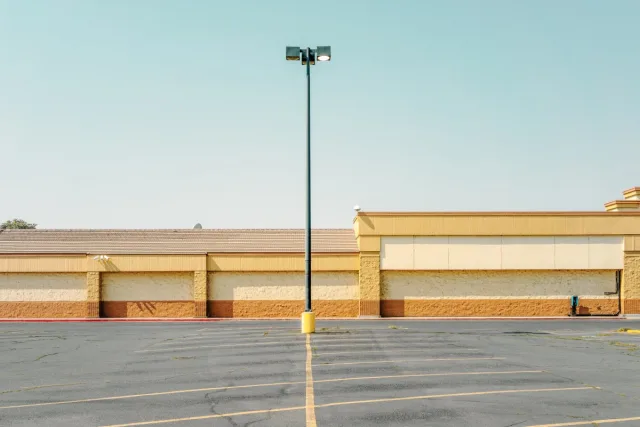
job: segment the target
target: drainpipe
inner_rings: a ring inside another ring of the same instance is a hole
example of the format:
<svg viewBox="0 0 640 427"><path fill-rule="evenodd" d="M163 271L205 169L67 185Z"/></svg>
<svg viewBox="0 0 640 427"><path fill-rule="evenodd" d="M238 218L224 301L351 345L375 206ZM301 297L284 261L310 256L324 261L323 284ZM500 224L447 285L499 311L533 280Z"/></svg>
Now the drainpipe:
<svg viewBox="0 0 640 427"><path fill-rule="evenodd" d="M621 281L622 271L617 269L615 276L616 284L616 291L612 292L604 292L605 295L618 295L618 311L614 314L603 314L598 316L616 317L620 315L622 310L621 309ZM576 315L579 316L592 316L592 314L576 314L577 303L575 309L573 305L574 297L577 301L578 296L571 297L572 307L572 316Z"/></svg>
<svg viewBox="0 0 640 427"><path fill-rule="evenodd" d="M614 292L605 292L605 295L613 295L617 294L618 296L618 310L616 314L606 316L619 316L621 313L621 285L622 271L617 269L615 279L616 277L616 291Z"/></svg>

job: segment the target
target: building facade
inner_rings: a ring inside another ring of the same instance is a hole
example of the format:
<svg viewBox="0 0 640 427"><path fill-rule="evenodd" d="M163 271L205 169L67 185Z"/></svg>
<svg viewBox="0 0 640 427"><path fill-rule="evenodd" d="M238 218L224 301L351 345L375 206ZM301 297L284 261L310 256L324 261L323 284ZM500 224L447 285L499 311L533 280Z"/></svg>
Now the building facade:
<svg viewBox="0 0 640 427"><path fill-rule="evenodd" d="M435 317L564 316L572 314L571 297L578 296L577 315L640 314L640 186L623 192L624 199L605 204L605 212L464 212L438 213L358 212L351 229L313 230L312 294L314 311L318 317ZM5 230L0 233L0 318L57 318L140 317L297 318L304 309L304 230L200 230Z"/></svg>

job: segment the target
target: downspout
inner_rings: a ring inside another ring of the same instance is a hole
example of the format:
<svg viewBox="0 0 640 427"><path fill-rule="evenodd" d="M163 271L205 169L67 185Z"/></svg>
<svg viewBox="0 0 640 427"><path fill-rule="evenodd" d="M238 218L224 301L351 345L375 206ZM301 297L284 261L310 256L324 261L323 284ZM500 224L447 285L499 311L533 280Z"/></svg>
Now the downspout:
<svg viewBox="0 0 640 427"><path fill-rule="evenodd" d="M618 296L618 309L617 313L610 315L605 315L608 316L618 316L620 315L622 310L621 305L621 288L622 270L616 270L616 291L614 292L605 292L605 295L613 295L617 294Z"/></svg>
<svg viewBox="0 0 640 427"><path fill-rule="evenodd" d="M616 286L616 291L612 292L605 292L604 295L618 295L618 311L614 314L602 314L597 316L608 317L616 317L620 315L622 310L621 307L621 281L622 271L617 269L615 274ZM579 314L576 309L576 314L571 314L574 316L580 316L584 317L593 316L592 314Z"/></svg>

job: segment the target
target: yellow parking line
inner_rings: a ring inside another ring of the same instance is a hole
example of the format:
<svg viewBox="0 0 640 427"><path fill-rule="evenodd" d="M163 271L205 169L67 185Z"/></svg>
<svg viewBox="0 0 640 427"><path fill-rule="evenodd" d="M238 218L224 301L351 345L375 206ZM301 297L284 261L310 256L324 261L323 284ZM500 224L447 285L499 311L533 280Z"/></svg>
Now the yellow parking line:
<svg viewBox="0 0 640 427"><path fill-rule="evenodd" d="M227 343L258 342L260 340L279 339L283 339L291 337L294 341L301 341L301 337L298 331L296 335L291 334L284 335L272 334L263 335L265 334L247 336L231 337L199 337L196 339L195 337L158 342L153 346L188 345L195 345L200 344L200 341L207 341L216 342L216 340Z"/></svg>
<svg viewBox="0 0 640 427"><path fill-rule="evenodd" d="M422 374L408 374L394 375L380 376L358 377L352 377L336 379L317 380L313 383L330 383L334 382L357 381L365 380L384 379L404 378L421 377L459 376L476 375L500 375L513 374L536 373L543 373L546 371L538 370L531 371L491 371L469 372L436 373Z"/></svg>
<svg viewBox="0 0 640 427"><path fill-rule="evenodd" d="M264 410L259 410L240 412L222 414L199 416L183 418L168 419L162 420L140 422L103 426L106 427L126 427L146 425L152 425L173 423L208 419L223 418L237 416L272 413L292 411L301 410L307 408L304 406L300 406L296 407L291 407L274 409Z"/></svg>
<svg viewBox="0 0 640 427"><path fill-rule="evenodd" d="M201 392L206 392L220 390L238 389L277 386L306 384L306 381L269 383L235 386L229 386L181 390L116 396L52 402L42 403L26 404L0 407L0 409L11 409L46 406L72 404L137 398ZM483 375L517 374L534 373L541 373L546 372L541 370L535 370L531 371L491 371L469 372L438 373L420 374L410 374L379 376L338 378L314 381L313 383L331 383L336 382L359 381L400 378L419 377L448 376Z"/></svg>
<svg viewBox="0 0 640 427"><path fill-rule="evenodd" d="M574 387L570 388L531 389L509 390L500 390L477 392L471 392L447 394L431 395L415 396L392 398L375 399L355 401L339 402L317 405L316 408L330 407L359 404L382 403L401 401L421 400L428 399L467 396L489 395L498 394L526 393L562 391L593 390L595 387Z"/></svg>
<svg viewBox="0 0 640 427"><path fill-rule="evenodd" d="M193 346L173 348L156 348L141 350L137 350L133 353L147 353L156 352L179 351L187 350L204 349L208 349L230 347L258 346L261 345L272 345L293 344L291 345L298 343L294 340L282 341L256 342L255 341L250 343L229 344L211 345L197 346Z"/></svg>
<svg viewBox="0 0 640 427"><path fill-rule="evenodd" d="M564 423L549 424L530 426L528 427L554 427L577 426L584 425L597 426L603 424L616 423L634 421L640 421L640 416L638 417L625 418L611 419L607 419L587 421L570 422Z"/></svg>
<svg viewBox="0 0 640 427"><path fill-rule="evenodd" d="M26 404L7 406L1 406L0 409L10 409L45 406L71 404L125 399L145 397L170 395L177 394L200 392L206 392L220 390L240 389L249 388L276 386L289 385L304 384L304 381L299 381L297 382L285 382L258 384L234 386L228 386L205 388L168 391L164 392L156 392L150 393L115 396L74 400L30 404Z"/></svg>
<svg viewBox="0 0 640 427"><path fill-rule="evenodd" d="M284 327L250 327L246 328L242 327L224 328L219 328L214 327L210 328L203 328L196 331L199 332L207 332L230 331L254 331L259 330L263 331L274 330L297 330L296 328Z"/></svg>
<svg viewBox="0 0 640 427"><path fill-rule="evenodd" d="M360 361L356 362L348 362L330 363L316 364L312 366L326 366L349 365L372 364L394 363L403 362L419 362L442 361L455 361L478 360L504 360L504 357L472 357L470 358L439 358L421 359L399 360L391 360L369 361L364 362Z"/></svg>
<svg viewBox="0 0 640 427"><path fill-rule="evenodd" d="M364 352L361 350L359 351L350 351L330 352L316 353L316 356L330 355L353 354L361 354ZM394 348L390 349L395 353L412 352L422 352L434 350L429 348L423 349L398 349ZM384 353L390 350L375 350L371 351L367 350L365 354L376 353ZM480 349L474 348L455 348L455 350L476 351Z"/></svg>
<svg viewBox="0 0 640 427"><path fill-rule="evenodd" d="M235 344L222 344L210 345L190 346L171 348L153 348L142 350L136 350L135 353L144 353L172 351L192 350L214 348L250 346L262 345L295 344L299 341L296 336L292 335L290 340L260 342L253 338L253 341L249 343L244 343L240 342ZM320 341L313 340L314 344L322 345L324 347L349 347L373 345L411 345L411 342L379 342L366 338L349 340L339 339L324 340ZM341 342L344 341L348 341L343 344L323 344L329 342ZM355 341L367 341L364 343L352 343ZM451 349L455 349L457 347L451 347ZM278 339L283 337L274 337Z"/></svg>
<svg viewBox="0 0 640 427"><path fill-rule="evenodd" d="M501 390L459 393L428 395L393 398L389 398L366 400L329 403L327 404L315 405L315 408L320 408L360 404L381 403L400 401L422 400L455 397L508 394L549 392L564 391L593 390L593 387L576 387L572 388L529 389L509 390ZM146 425L152 425L173 423L227 417L246 415L261 414L280 412L301 410L306 409L306 405L305 406L291 407L275 409L261 410L231 413L180 418L138 422L105 426L103 427L128 427Z"/></svg>
<svg viewBox="0 0 640 427"><path fill-rule="evenodd" d="M10 409L45 406L70 404L135 398L168 395L221 390L250 388L289 385L306 384L305 380L304 381L290 382L269 383L235 386L227 386L195 389L177 390L171 391L106 397L41 403L16 405L0 407L0 409ZM541 373L546 372L541 370L534 370L532 371L492 371L448 373L412 374L360 377L353 377L319 380L314 381L314 383L326 383L352 381L417 377L444 376L481 375L515 374L530 373Z"/></svg>
<svg viewBox="0 0 640 427"><path fill-rule="evenodd" d="M315 413L315 406L314 393L312 369L312 350L310 344L310 335L307 333L306 340L306 427L316 427L317 425Z"/></svg>

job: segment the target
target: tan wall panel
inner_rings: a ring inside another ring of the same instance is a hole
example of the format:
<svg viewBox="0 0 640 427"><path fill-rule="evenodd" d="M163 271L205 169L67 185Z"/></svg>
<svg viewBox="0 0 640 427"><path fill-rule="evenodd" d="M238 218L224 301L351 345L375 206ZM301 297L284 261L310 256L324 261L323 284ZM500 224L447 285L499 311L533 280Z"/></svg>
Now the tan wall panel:
<svg viewBox="0 0 640 427"><path fill-rule="evenodd" d="M501 268L501 252L502 242L500 237L449 237L449 268L453 270L475 269L484 270Z"/></svg>
<svg viewBox="0 0 640 427"><path fill-rule="evenodd" d="M638 234L640 229L640 213L601 213L452 213L388 213L361 213L357 218L358 226L357 231L360 236L370 235L387 236L524 236L593 235L631 235Z"/></svg>
<svg viewBox="0 0 640 427"><path fill-rule="evenodd" d="M554 237L528 237L502 237L501 262L501 269L555 269L555 259Z"/></svg>
<svg viewBox="0 0 640 427"><path fill-rule="evenodd" d="M304 258L303 254L278 255L262 254L241 254L237 255L209 254L207 259L208 271L235 272L264 272L268 271L283 272L304 271L305 267ZM339 255L335 254L328 255L324 254L322 255L314 254L312 257L312 271L358 271L358 254Z"/></svg>
<svg viewBox="0 0 640 427"><path fill-rule="evenodd" d="M0 273L0 301L35 301L39 302L48 301L86 301L87 297L86 278L86 274L81 273L77 274L54 274L32 273Z"/></svg>
<svg viewBox="0 0 640 427"><path fill-rule="evenodd" d="M594 269L606 268L607 269L613 268L618 269L622 269L624 264L623 241L623 237L619 236L591 236L589 239L589 268Z"/></svg>
<svg viewBox="0 0 640 427"><path fill-rule="evenodd" d="M606 298L603 292L614 292L616 288L615 271L502 271L443 271L421 272L396 272L386 271L382 273L382 287L383 299L395 300L408 299L463 298L469 299L478 298L509 298L516 297L539 298L567 297L572 295ZM615 295L609 297L618 299Z"/></svg>
<svg viewBox="0 0 640 427"><path fill-rule="evenodd" d="M107 261L93 260L94 254L87 257L87 265L89 271L112 272L142 272L149 271L154 272L191 271L202 270L206 270L206 255L110 255Z"/></svg>
<svg viewBox="0 0 640 427"><path fill-rule="evenodd" d="M640 236L625 236L624 243L624 250L633 252L634 251L640 252Z"/></svg>
<svg viewBox="0 0 640 427"><path fill-rule="evenodd" d="M381 248L380 243L380 236L359 236L357 240L358 247L360 251L371 252L379 252Z"/></svg>
<svg viewBox="0 0 640 427"><path fill-rule="evenodd" d="M414 268L420 270L441 270L449 268L449 237L414 237Z"/></svg>
<svg viewBox="0 0 640 427"><path fill-rule="evenodd" d="M80 272L87 272L87 263L86 256L64 255L0 255L0 272Z"/></svg>
<svg viewBox="0 0 640 427"><path fill-rule="evenodd" d="M209 275L209 299L218 300L304 300L305 277L303 273L243 273L217 272ZM358 273L325 273L312 274L312 298L320 300L347 300L358 299Z"/></svg>
<svg viewBox="0 0 640 427"><path fill-rule="evenodd" d="M413 237L385 237L382 244L380 254L380 269L387 269L412 270L414 267L414 242Z"/></svg>
<svg viewBox="0 0 640 427"><path fill-rule="evenodd" d="M102 276L102 301L176 301L193 300L193 273L104 273Z"/></svg>

